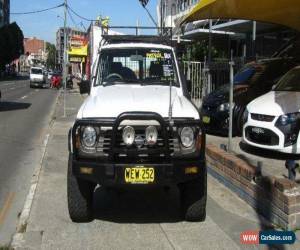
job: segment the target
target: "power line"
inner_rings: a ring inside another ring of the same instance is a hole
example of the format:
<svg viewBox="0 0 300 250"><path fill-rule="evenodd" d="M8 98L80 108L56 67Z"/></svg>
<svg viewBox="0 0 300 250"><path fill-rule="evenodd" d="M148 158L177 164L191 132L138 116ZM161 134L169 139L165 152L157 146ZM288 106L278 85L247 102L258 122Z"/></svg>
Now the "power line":
<svg viewBox="0 0 300 250"><path fill-rule="evenodd" d="M67 12L72 22L76 29L77 28L79 30L80 30L77 25L73 17L70 12L69 8L67 8Z"/></svg>
<svg viewBox="0 0 300 250"><path fill-rule="evenodd" d="M34 14L44 12L55 9L59 8L64 6L64 3L63 3L61 4L60 4L56 6L45 9L38 10L34 11L24 12L12 12L9 14L14 15L21 15Z"/></svg>
<svg viewBox="0 0 300 250"><path fill-rule="evenodd" d="M68 5L67 7L73 14L82 19L89 22L98 21L98 20L91 19L84 17L80 15L76 12Z"/></svg>

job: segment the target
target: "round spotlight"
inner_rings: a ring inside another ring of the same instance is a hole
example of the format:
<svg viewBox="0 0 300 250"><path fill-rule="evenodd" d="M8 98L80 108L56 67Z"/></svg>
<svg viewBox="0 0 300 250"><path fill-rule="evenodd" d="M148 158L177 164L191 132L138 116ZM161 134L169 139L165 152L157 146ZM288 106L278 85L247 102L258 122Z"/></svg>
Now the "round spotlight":
<svg viewBox="0 0 300 250"><path fill-rule="evenodd" d="M128 146L132 145L134 143L135 137L135 132L134 128L130 126L126 126L123 130L122 139L123 137L123 142Z"/></svg>
<svg viewBox="0 0 300 250"><path fill-rule="evenodd" d="M146 141L148 145L155 145L157 143L158 133L158 132L155 126L150 126L146 128Z"/></svg>

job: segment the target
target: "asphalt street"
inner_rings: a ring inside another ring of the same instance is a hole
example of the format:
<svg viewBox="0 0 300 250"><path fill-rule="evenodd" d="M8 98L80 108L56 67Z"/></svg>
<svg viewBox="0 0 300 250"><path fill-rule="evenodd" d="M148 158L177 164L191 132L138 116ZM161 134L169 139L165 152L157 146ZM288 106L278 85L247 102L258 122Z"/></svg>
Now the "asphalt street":
<svg viewBox="0 0 300 250"><path fill-rule="evenodd" d="M30 89L28 80L24 78L17 78L19 79L8 81L0 81L0 87L2 94L2 98L0 104L0 246L7 245L10 241L13 233L15 233L18 216L24 206L24 202L30 186L30 181L36 167L40 163L42 151L43 143L48 132L49 123L51 119L50 115L55 103L58 91L50 89Z"/></svg>

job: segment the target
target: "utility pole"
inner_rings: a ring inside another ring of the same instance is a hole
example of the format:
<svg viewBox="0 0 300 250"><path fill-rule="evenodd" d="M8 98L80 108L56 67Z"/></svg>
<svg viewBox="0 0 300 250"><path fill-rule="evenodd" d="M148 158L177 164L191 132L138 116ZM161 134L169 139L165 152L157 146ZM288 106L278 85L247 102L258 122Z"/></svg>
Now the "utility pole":
<svg viewBox="0 0 300 250"><path fill-rule="evenodd" d="M67 59L68 61L67 54L67 0L65 0L64 5L64 55L63 72L63 76L64 100L64 117L66 117L66 90L67 66Z"/></svg>

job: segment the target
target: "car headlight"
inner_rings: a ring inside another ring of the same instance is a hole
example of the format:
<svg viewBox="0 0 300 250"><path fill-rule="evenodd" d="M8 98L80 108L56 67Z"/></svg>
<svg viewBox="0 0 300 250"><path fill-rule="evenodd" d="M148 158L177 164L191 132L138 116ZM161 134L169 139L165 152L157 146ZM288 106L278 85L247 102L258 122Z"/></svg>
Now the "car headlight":
<svg viewBox="0 0 300 250"><path fill-rule="evenodd" d="M158 134L157 130L155 126L151 126L147 127L145 132L146 136L146 141L148 145L155 145L157 141L158 135Z"/></svg>
<svg viewBox="0 0 300 250"><path fill-rule="evenodd" d="M297 113L293 113L282 115L278 118L277 123L279 125L283 126L294 123L295 122L299 120L300 118L300 114L298 111Z"/></svg>
<svg viewBox="0 0 300 250"><path fill-rule="evenodd" d="M193 146L194 142L194 130L190 127L184 127L181 131L180 135L181 139L181 142L184 147L188 148L192 146Z"/></svg>
<svg viewBox="0 0 300 250"><path fill-rule="evenodd" d="M85 126L82 136L82 141L84 145L84 146L89 147L94 147L96 143L97 135L95 128L91 127L92 126L87 126L86 128Z"/></svg>
<svg viewBox="0 0 300 250"><path fill-rule="evenodd" d="M249 113L248 109L246 108L243 114L243 124L247 123L248 119Z"/></svg>
<svg viewBox="0 0 300 250"><path fill-rule="evenodd" d="M225 111L229 111L230 107L230 103L225 103L221 104L218 108L218 111L223 111L221 112ZM233 105L234 107L234 102Z"/></svg>
<svg viewBox="0 0 300 250"><path fill-rule="evenodd" d="M122 139L123 137L123 142L128 146L132 145L134 143L135 137L135 132L134 128L130 126L126 126L123 130Z"/></svg>

